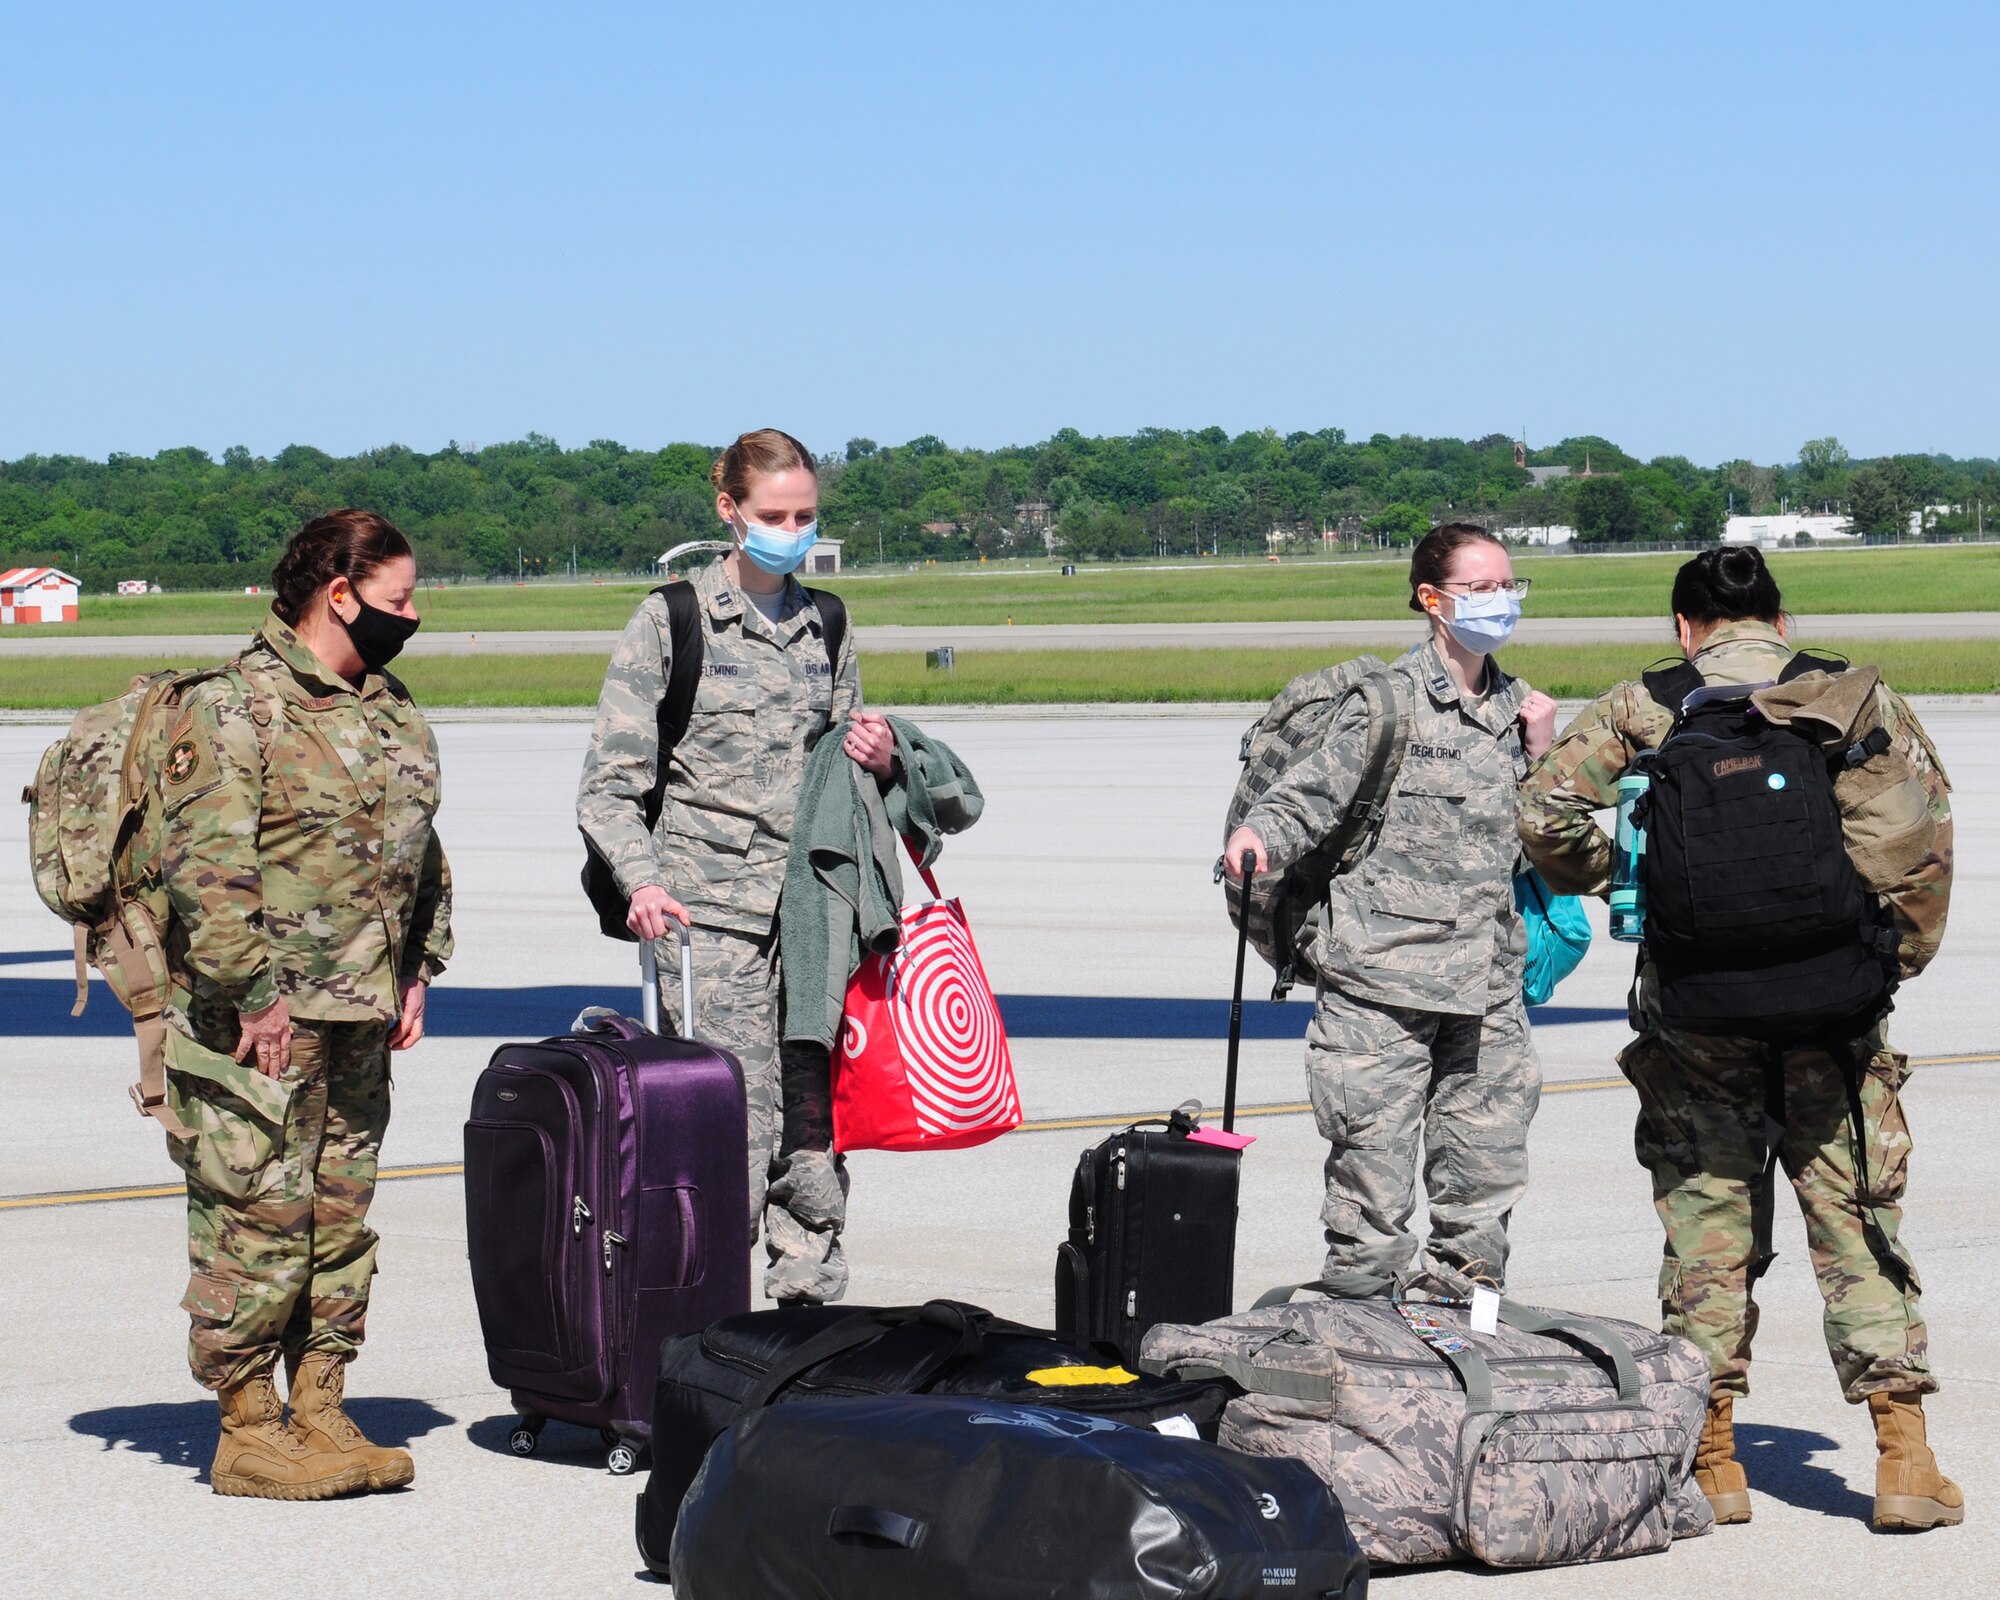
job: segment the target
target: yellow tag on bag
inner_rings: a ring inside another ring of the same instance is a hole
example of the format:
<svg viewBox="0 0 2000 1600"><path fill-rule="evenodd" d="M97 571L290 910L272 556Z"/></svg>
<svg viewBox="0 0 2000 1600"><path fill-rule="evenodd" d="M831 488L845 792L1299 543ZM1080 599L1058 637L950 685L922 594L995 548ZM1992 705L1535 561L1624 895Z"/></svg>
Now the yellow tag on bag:
<svg viewBox="0 0 2000 1600"><path fill-rule="evenodd" d="M1025 1374L1028 1381L1039 1386L1050 1387L1116 1386L1139 1382L1138 1376L1122 1367L1097 1367L1076 1365L1038 1369Z"/></svg>

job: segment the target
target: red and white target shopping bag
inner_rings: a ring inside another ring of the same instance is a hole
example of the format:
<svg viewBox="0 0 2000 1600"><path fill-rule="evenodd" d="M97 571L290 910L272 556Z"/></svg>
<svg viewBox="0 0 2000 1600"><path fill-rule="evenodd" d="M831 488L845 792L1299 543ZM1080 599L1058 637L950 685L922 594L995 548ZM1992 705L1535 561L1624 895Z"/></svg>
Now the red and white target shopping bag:
<svg viewBox="0 0 2000 1600"><path fill-rule="evenodd" d="M842 1029L832 1062L834 1149L943 1150L978 1145L1013 1130L1023 1118L1002 1020L959 901L941 899L934 876L919 868L932 899L902 907L900 948L891 955L867 954L847 988Z"/></svg>

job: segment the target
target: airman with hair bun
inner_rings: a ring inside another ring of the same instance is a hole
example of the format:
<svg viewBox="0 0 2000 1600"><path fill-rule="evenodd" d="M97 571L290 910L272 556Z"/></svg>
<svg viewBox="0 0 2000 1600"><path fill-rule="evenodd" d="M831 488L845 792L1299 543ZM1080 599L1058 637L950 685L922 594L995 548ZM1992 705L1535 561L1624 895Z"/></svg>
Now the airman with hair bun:
<svg viewBox="0 0 2000 1600"><path fill-rule="evenodd" d="M1641 943L1630 1007L1637 1033L1618 1063L1639 1094L1636 1145L1666 1234L1659 1288L1664 1329L1692 1340L1711 1362L1711 1406L1696 1459L1696 1479L1724 1524L1751 1520L1748 1475L1734 1454L1733 1403L1748 1394L1757 1279L1768 1264L1775 1155L1798 1195L1823 1307L1827 1346L1845 1398L1870 1408L1879 1441L1875 1526L1913 1531L1963 1520L1963 1493L1940 1472L1927 1442L1921 1396L1934 1390L1918 1281L1898 1236L1911 1139L1900 1098L1908 1061L1889 1047L1884 1021L1848 1024L1833 1037L1790 1042L1692 1032L1662 1022L1660 970ZM1876 907L1870 934L1885 925L1900 978L1915 978L1938 952L1953 878L1950 785L1929 738L1906 702L1879 681L1842 703L1856 720L1831 730L1843 758L1832 780L1844 845ZM1519 831L1528 854L1557 892L1607 895L1612 875L1612 843L1593 815L1615 805L1620 777L1665 742L1688 698L1649 673L1648 682L1619 682L1578 715L1522 785ZM1777 583L1756 547L1708 549L1679 568L1670 602L1678 643L1702 689L1775 685L1795 659ZM1860 673L1794 672L1795 696L1816 676L1826 685L1861 677ZM1751 977L1802 953L1781 947ZM1859 1106L1863 1168L1858 1169L1853 1107ZM1723 979L1742 983L1746 970L1730 965Z"/></svg>
<svg viewBox="0 0 2000 1600"><path fill-rule="evenodd" d="M383 669L416 627L414 555L400 531L374 513L343 509L311 521L294 536L275 570L276 601L254 641L226 670L191 689L160 770L163 882L170 910L165 946L176 989L167 1041L169 1106L193 1137L168 1141L186 1175L191 1273L183 1305L191 1316L190 1362L196 1378L219 1395L223 1427L211 1476L216 1493L296 1500L405 1485L415 1476L408 1452L371 1445L343 1408L345 1368L362 1343L379 1240L366 1224L390 1102L390 1054L423 1038L426 989L452 952L450 875L432 822L440 800L438 748L405 687ZM289 1377L290 1424L282 1419L275 1374L281 1362Z"/></svg>
<svg viewBox="0 0 2000 1600"><path fill-rule="evenodd" d="M744 1067L749 1114L749 1243L763 1230L768 1259L765 1293L781 1302L833 1300L844 1291L848 1272L841 1244L847 1188L845 1161L832 1152L829 1086L780 1086L779 896L808 755L826 731L848 721L845 749L862 767L886 779L895 741L885 718L864 710L853 630L846 630L833 660L826 616L835 600L803 587L795 576L817 534L818 484L814 458L798 440L775 428L739 436L714 462L715 510L732 548L690 580L702 620L702 671L686 732L669 753L660 749L659 720L675 661L670 608L660 592L643 601L616 648L607 672L578 793L577 822L629 901L628 930L657 944L662 1014L677 1031L732 1050ZM673 922L693 928L695 1016L680 1017L679 944L664 936ZM645 803L666 765L657 824L649 826ZM786 1093L807 1100L786 1111Z"/></svg>

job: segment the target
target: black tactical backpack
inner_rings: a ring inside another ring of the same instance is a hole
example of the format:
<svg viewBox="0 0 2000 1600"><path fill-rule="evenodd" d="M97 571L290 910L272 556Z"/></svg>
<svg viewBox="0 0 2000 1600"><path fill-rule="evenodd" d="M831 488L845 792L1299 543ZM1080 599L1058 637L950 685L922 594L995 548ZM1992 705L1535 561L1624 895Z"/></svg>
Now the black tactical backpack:
<svg viewBox="0 0 2000 1600"><path fill-rule="evenodd" d="M1226 877L1219 861L1215 875L1224 882L1231 924L1242 932L1276 973L1272 999L1287 995L1305 946L1325 906L1333 878L1352 869L1372 844L1402 760L1408 733L1389 668L1376 657L1364 655L1293 679L1242 737L1239 755L1243 766L1224 821L1225 842L1269 789L1296 763L1318 749L1348 696L1359 693L1367 707L1370 731L1355 794L1334 834L1283 871L1257 875L1246 890L1243 880Z"/></svg>
<svg viewBox="0 0 2000 1600"><path fill-rule="evenodd" d="M1844 765L1859 765L1888 745L1885 729L1833 759L1805 734L1764 719L1749 698L1758 686L1706 686L1695 667L1683 664L1644 675L1647 692L1677 716L1671 731L1650 758L1651 786L1644 802L1645 949L1659 976L1661 1020L1677 1030L1797 1043L1859 1037L1890 1007L1895 939L1846 852L1833 776ZM1813 671L1844 672L1846 663L1800 653L1785 667L1781 683Z"/></svg>

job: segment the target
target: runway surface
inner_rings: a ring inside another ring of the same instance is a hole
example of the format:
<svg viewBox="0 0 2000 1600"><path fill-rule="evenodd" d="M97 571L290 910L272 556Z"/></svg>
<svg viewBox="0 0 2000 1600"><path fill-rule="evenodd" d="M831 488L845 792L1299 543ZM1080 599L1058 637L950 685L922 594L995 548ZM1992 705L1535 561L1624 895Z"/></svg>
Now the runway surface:
<svg viewBox="0 0 2000 1600"><path fill-rule="evenodd" d="M439 822L456 878L459 954L433 996L435 1036L397 1060L395 1121L374 1215L384 1240L367 1347L349 1382L364 1426L415 1451L419 1478L411 1492L319 1507L220 1499L207 1491L215 1408L185 1374L183 1215L158 1132L124 1100L135 1062L124 1017L99 984L85 1018L70 1020L66 929L36 902L27 875L24 808L0 810L0 1063L10 1137L0 1146L0 1387L13 1428L0 1488L10 1507L4 1590L25 1595L211 1595L216 1552L291 1551L307 1525L313 1547L363 1552L369 1593L522 1597L642 1592L630 1533L633 1481L608 1477L594 1435L553 1425L533 1462L505 1453L510 1408L486 1376L464 1261L460 1128L473 1079L498 1040L560 1031L584 1002L620 1003L632 993L631 949L602 940L578 895L571 800L586 727L557 720L442 725L446 798ZM902 1303L942 1293L1036 1323L1049 1320L1052 1261L1076 1154L1110 1123L1194 1096L1219 1104L1232 939L1209 877L1242 718L1218 716L981 717L940 726L989 794L986 819L946 848L940 879L964 903L1008 1017L1027 1115L1038 1127L961 1154L855 1157L850 1249L855 1303ZM1899 1002L1894 1035L1919 1064L1906 1095L1916 1141L1906 1236L1924 1273L1933 1353L1946 1391L1931 1404L1932 1438L1972 1505L1968 1527L1912 1539L1874 1537L1863 1524L1874 1464L1866 1415L1838 1400L1796 1213L1782 1204L1751 1398L1738 1410L1757 1520L1650 1559L1497 1580L1534 1596L1983 1593L2000 1547L2000 1356L1987 1332L2000 1312L2000 1235L1990 1133L2000 1102L2000 1021L1989 1000L2000 934L2000 710L1966 706L1926 714L1958 789L1958 890L1944 956ZM1533 1185L1514 1219L1510 1289L1528 1301L1649 1322L1656 1314L1659 1230L1631 1148L1632 1097L1616 1074L1629 956L1599 937L1536 1028L1548 1089L1532 1138ZM1240 1099L1251 1107L1238 1252L1238 1301L1318 1268L1321 1143L1303 1106L1304 1003L1251 1006ZM1378 1578L1378 1593L1428 1597L1491 1594L1492 1575L1450 1569ZM0 789L17 793L51 730L0 726Z"/></svg>
<svg viewBox="0 0 2000 1600"><path fill-rule="evenodd" d="M1012 626L1003 625L863 626L855 630L860 650L872 653L927 650L947 645L966 650L1123 649L1174 647L1219 648L1304 648L1401 644L1410 632L1408 620L1387 621L1158 623ZM102 656L167 658L226 654L241 641L235 634L103 637L63 635L55 631L21 630L0 638L0 661L10 656ZM1946 638L2000 638L2000 612L1805 615L1793 619L1799 639ZM413 655L542 654L609 654L619 635L613 630L418 633L405 648ZM1671 623L1664 617L1541 618L1531 614L1523 618L1514 637L1521 643L1672 642Z"/></svg>

